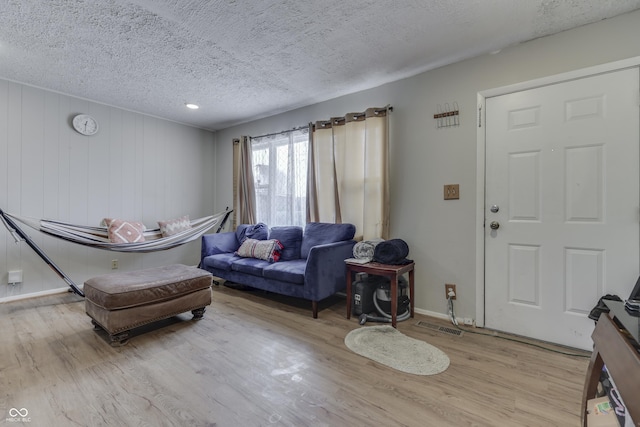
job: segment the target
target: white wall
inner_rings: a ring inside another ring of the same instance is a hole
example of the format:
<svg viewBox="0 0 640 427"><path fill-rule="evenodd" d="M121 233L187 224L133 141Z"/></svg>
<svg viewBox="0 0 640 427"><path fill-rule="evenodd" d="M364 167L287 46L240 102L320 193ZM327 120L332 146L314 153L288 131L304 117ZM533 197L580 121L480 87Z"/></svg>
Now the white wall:
<svg viewBox="0 0 640 427"><path fill-rule="evenodd" d="M484 55L376 88L217 132L215 175L217 208L232 204L231 168L232 156L231 139L242 135L256 135L275 132L374 106L392 105L394 109L391 118L391 237L406 239L410 249L410 257L416 261L416 307L421 310L446 314L444 283L456 283L458 288L457 315L476 318L476 243L476 232L481 225L476 221L476 208L484 203L477 195L477 94L481 91L622 59L640 56L640 10L625 15L508 48L495 55ZM434 118L437 104L458 102L460 110L460 127L436 130ZM460 184L460 201L443 201L443 184Z"/></svg>
<svg viewBox="0 0 640 427"><path fill-rule="evenodd" d="M104 216L143 221L148 228L157 228L157 221L188 214L193 218L213 213L214 193L212 165L215 161L214 135L210 132L0 79L0 208L15 215L54 219L88 225L98 225ZM174 262L197 265L199 259L200 243L196 241L172 250L148 254L125 254L83 247L46 236L25 226L24 230L75 283L80 285L90 277L111 272L111 259L119 259L119 272ZM5 228L0 225L0 300L23 294L29 294L66 287L65 283L24 243L16 244ZM97 135L86 137L75 132L70 125L72 117L79 113L89 113L99 121L100 129ZM23 270L24 281L21 285L7 285L8 270Z"/></svg>

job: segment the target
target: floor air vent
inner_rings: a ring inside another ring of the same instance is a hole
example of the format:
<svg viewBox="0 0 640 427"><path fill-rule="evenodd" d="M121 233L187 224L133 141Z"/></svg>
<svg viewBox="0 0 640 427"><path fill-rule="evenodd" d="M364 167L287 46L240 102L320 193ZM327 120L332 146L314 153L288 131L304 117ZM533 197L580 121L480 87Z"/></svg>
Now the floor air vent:
<svg viewBox="0 0 640 427"><path fill-rule="evenodd" d="M417 321L416 326L422 327L434 330L438 332L442 332L450 335L461 336L463 335L463 331L459 329L452 328L439 325L437 325L422 321Z"/></svg>

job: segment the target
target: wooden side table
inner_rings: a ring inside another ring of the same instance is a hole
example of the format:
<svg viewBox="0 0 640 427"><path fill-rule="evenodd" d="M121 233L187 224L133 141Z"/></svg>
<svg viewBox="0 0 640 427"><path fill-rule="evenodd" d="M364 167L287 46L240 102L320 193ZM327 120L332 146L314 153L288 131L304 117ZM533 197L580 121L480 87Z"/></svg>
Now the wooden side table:
<svg viewBox="0 0 640 427"><path fill-rule="evenodd" d="M414 284L415 262L399 265L384 264L373 262L363 264L347 261L345 261L347 270L346 275L347 284L346 288L347 298L347 319L350 319L351 315L352 288L353 274L361 272L369 274L382 276L390 278L391 298L391 313L392 325L395 329L397 323L398 278L405 273L409 272L410 317L414 318Z"/></svg>

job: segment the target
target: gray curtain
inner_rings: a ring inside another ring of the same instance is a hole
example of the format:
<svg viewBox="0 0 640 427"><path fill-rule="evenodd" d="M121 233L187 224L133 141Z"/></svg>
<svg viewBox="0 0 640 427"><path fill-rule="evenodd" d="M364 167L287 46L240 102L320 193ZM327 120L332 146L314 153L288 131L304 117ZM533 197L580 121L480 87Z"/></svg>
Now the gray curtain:
<svg viewBox="0 0 640 427"><path fill-rule="evenodd" d="M239 224L254 224L256 221L255 206L255 191L251 155L250 137L244 136L233 140L233 184L234 210L233 227L234 231Z"/></svg>

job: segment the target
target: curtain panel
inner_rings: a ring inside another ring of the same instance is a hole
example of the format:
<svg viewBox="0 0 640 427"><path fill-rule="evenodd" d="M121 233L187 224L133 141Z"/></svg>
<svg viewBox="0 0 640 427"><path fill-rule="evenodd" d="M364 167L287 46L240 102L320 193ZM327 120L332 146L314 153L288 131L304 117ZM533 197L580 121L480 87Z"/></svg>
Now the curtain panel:
<svg viewBox="0 0 640 427"><path fill-rule="evenodd" d="M388 130L389 107L383 108L370 108L361 113L350 113L342 117L334 117L327 121L316 122L312 127L308 185L308 221L353 223L356 227L356 238L366 240L376 238L389 239L389 194L388 149L389 145Z"/></svg>
<svg viewBox="0 0 640 427"><path fill-rule="evenodd" d="M250 138L245 135L240 138L233 139L233 198L234 202L233 225L234 231L239 224L252 224L256 223L255 190L252 165Z"/></svg>

